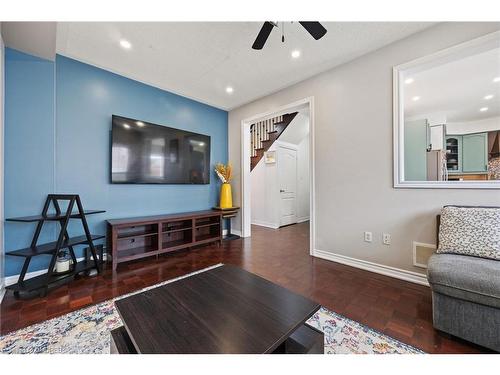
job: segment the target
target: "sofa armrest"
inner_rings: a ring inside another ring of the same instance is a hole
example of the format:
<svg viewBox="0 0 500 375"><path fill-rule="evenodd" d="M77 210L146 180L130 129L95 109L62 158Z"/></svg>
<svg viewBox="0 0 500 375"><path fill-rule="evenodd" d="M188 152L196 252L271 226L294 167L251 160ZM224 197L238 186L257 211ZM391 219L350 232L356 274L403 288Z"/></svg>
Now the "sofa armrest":
<svg viewBox="0 0 500 375"><path fill-rule="evenodd" d="M441 216L439 213L436 217L436 248L440 247L439 246L439 233L441 220Z"/></svg>

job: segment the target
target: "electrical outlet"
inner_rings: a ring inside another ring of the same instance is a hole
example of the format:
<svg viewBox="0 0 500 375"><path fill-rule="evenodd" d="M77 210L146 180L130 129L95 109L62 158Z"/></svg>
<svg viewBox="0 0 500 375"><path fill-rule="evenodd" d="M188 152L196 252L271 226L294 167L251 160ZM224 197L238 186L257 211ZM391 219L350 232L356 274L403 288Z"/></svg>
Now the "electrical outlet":
<svg viewBox="0 0 500 375"><path fill-rule="evenodd" d="M383 244L388 245L392 244L391 243L391 235L387 233L383 233Z"/></svg>
<svg viewBox="0 0 500 375"><path fill-rule="evenodd" d="M372 242L373 237L372 236L372 232L364 232L364 241L367 242Z"/></svg>

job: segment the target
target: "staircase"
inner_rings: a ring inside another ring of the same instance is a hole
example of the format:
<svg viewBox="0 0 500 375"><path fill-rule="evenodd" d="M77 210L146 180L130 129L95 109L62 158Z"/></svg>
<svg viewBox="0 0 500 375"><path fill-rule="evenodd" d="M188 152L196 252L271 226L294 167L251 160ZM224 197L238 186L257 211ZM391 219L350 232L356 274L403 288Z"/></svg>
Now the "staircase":
<svg viewBox="0 0 500 375"><path fill-rule="evenodd" d="M251 157L251 169L252 171L271 146L280 136L287 127L299 112L294 112L274 117L265 121L261 121L251 125L250 129L251 137L250 153Z"/></svg>

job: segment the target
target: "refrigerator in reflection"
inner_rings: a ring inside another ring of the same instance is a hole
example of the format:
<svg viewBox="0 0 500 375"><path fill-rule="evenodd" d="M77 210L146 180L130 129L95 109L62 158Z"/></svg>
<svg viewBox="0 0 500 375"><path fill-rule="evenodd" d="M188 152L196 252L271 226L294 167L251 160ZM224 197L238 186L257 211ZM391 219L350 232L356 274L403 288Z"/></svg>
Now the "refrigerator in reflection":
<svg viewBox="0 0 500 375"><path fill-rule="evenodd" d="M427 181L444 181L448 180L448 171L446 165L446 161L445 152L442 150L431 150L427 152Z"/></svg>

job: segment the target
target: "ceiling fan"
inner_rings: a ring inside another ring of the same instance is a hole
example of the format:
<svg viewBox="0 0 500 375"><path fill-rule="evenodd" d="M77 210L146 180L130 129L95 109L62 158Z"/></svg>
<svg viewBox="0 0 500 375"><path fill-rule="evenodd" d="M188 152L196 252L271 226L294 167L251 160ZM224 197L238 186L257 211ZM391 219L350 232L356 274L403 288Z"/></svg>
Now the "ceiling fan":
<svg viewBox="0 0 500 375"><path fill-rule="evenodd" d="M270 34L274 27L279 28L278 22L266 21L263 25L252 46L253 49L259 50L263 48ZM318 40L324 36L328 31L322 26L320 22L314 21L298 21L314 39ZM282 42L284 42L284 34L282 34Z"/></svg>

